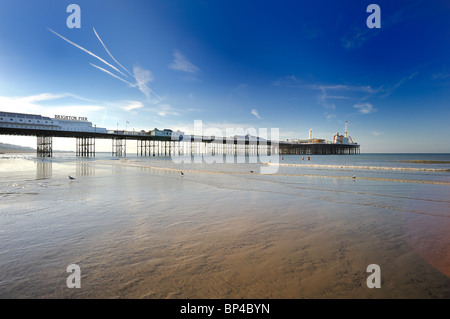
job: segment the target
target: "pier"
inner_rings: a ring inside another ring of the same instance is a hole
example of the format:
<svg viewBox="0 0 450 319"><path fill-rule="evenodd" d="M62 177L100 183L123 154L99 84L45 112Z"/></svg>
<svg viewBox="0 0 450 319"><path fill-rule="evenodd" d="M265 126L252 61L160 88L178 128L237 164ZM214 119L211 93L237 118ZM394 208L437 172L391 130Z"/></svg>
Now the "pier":
<svg viewBox="0 0 450 319"><path fill-rule="evenodd" d="M136 156L160 156L231 155L270 155L274 154L287 155L291 154L302 155L324 155L359 154L359 144L345 144L322 141L318 144L312 140L306 143L274 141L248 135L244 136L224 137L186 135L169 130L155 131L162 133L153 135L148 132L111 131L104 128L98 128L84 118L80 120L72 118L68 119L60 117L51 118L38 115L0 112L0 135L37 136L37 158L53 157L53 138L76 138L76 156L83 157L95 157L95 139L107 139L112 140L111 155L117 157L125 157L127 152L127 141L136 141Z"/></svg>
<svg viewBox="0 0 450 319"><path fill-rule="evenodd" d="M280 142L279 146L281 151L280 150L280 154L285 155L345 155L349 155L360 154L360 144L348 144L326 143L298 143Z"/></svg>

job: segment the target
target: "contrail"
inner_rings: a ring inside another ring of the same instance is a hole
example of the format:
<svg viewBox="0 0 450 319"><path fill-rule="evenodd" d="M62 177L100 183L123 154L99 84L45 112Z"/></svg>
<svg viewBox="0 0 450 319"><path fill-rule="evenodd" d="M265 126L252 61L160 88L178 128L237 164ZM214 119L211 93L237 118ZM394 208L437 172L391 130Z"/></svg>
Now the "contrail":
<svg viewBox="0 0 450 319"><path fill-rule="evenodd" d="M89 63L94 67L122 81L126 83L132 87L137 87L149 100L152 93L160 102L161 98L150 88L146 84L148 81L141 76L136 74L135 70L133 74L129 71L114 58L103 42L94 28L93 29L95 34L102 45L112 59L122 68L127 72L136 80L136 84L133 84L116 75L109 71L94 64ZM64 40L69 43L96 58L122 75L127 78L130 78L114 66L98 56L86 49L64 37L51 29L46 28L51 32Z"/></svg>
<svg viewBox="0 0 450 319"><path fill-rule="evenodd" d="M136 85L132 84L129 82L123 79L107 70L91 63L90 63L93 67L97 68L102 71L122 81L126 83L132 87L136 87Z"/></svg>
<svg viewBox="0 0 450 319"><path fill-rule="evenodd" d="M102 62L115 70L124 76L127 77L126 75L119 70L117 68L98 56L84 48L77 44L73 42L62 36L56 32L49 28L47 29L64 40L78 48L84 51L90 55L96 58Z"/></svg>
<svg viewBox="0 0 450 319"><path fill-rule="evenodd" d="M106 51L113 60L121 67L126 71L132 76L134 77L134 75L129 71L115 59L108 49L99 36L94 27L93 30L98 39Z"/></svg>
<svg viewBox="0 0 450 319"><path fill-rule="evenodd" d="M156 96L158 100L162 100L161 99L151 88L147 86L145 81L143 81L136 76L136 75L131 73L131 72L118 62L110 52L96 31L94 27L93 26L93 30L96 36L106 51L112 59L135 79L137 83L132 86L137 86L141 92L149 98L151 93Z"/></svg>

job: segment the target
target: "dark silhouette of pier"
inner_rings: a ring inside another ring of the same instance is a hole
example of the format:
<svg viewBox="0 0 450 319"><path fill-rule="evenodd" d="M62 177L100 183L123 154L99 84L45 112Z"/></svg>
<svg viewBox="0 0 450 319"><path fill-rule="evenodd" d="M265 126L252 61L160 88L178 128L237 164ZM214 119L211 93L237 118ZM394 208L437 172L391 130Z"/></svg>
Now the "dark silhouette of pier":
<svg viewBox="0 0 450 319"><path fill-rule="evenodd" d="M268 140L253 136L227 137L201 136L188 135L176 136L156 136L141 132L111 131L105 132L90 132L20 128L22 127L0 127L0 135L37 136L37 157L53 157L53 138L76 138L76 155L82 157L95 157L95 139L108 139L112 141L112 156L125 157L127 152L126 141L137 141L136 150L137 156L162 156L185 155L216 155L220 154L227 155L265 155L280 154L284 155L293 154L304 155L359 154L359 144L316 143L299 143Z"/></svg>

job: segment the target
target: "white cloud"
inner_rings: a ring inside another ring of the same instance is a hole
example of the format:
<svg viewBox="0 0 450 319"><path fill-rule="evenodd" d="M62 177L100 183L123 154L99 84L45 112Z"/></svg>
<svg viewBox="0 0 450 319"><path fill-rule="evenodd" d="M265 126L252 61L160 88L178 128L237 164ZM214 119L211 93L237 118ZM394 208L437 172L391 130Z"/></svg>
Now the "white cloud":
<svg viewBox="0 0 450 319"><path fill-rule="evenodd" d="M146 84L154 80L153 73L149 70L144 69L136 65L133 69L134 76L136 80L136 84L141 92L146 96L149 101L152 101L152 95L156 97L156 101L152 102L157 103L162 99Z"/></svg>
<svg viewBox="0 0 450 319"><path fill-rule="evenodd" d="M393 87L385 89L386 93L380 97L382 97L382 98L386 97L390 95L398 88L406 82L411 81L418 73L419 72L415 72L410 75L401 79L401 80L396 83Z"/></svg>
<svg viewBox="0 0 450 319"><path fill-rule="evenodd" d="M174 70L190 73L195 73L199 71L200 71L200 69L185 58L179 51L175 50L173 54L174 58L173 62L168 67Z"/></svg>
<svg viewBox="0 0 450 319"><path fill-rule="evenodd" d="M293 75L289 76L286 76L280 79L278 79L272 82L272 85L276 86L285 87L296 88L300 88L305 86L304 83L303 83Z"/></svg>
<svg viewBox="0 0 450 319"><path fill-rule="evenodd" d="M450 78L450 74L442 73L433 73L432 76L433 80L437 80Z"/></svg>
<svg viewBox="0 0 450 319"><path fill-rule="evenodd" d="M319 101L319 103L327 109L332 109L333 111L336 107L334 103L329 103L328 101L328 97L327 92L325 88L321 88L322 94L318 97Z"/></svg>
<svg viewBox="0 0 450 319"><path fill-rule="evenodd" d="M128 105L121 107L126 111L130 111L142 108L144 107L143 103L139 101L127 101Z"/></svg>
<svg viewBox="0 0 450 319"><path fill-rule="evenodd" d="M167 104L160 104L155 107L147 109L158 114L159 116L164 117L168 115L181 116L181 114L176 111L171 105Z"/></svg>
<svg viewBox="0 0 450 319"><path fill-rule="evenodd" d="M365 95L363 99L372 94L378 93L381 89L375 89L370 86L359 86L342 84L332 85L321 85L316 84L312 85L309 85L309 88L314 89L322 91L318 98L320 104L327 109L336 110L336 104L329 101L336 100L349 100L356 99L356 96L360 96L363 94ZM329 95L328 91L336 92L339 94ZM344 95L348 93L350 95Z"/></svg>
<svg viewBox="0 0 450 319"><path fill-rule="evenodd" d="M309 87L324 90L338 90L354 92L372 93L376 93L380 92L381 88L375 89L373 88L369 85L366 86L362 85L349 85L345 84L329 85L318 85L316 84ZM342 96L341 96L340 98L346 98Z"/></svg>
<svg viewBox="0 0 450 319"><path fill-rule="evenodd" d="M57 99L63 98L70 95L66 94L58 94L46 93L42 93L40 94L23 97L18 97L14 98L14 97L8 99L14 99L18 101L28 103L32 103ZM74 96L76 95L71 95Z"/></svg>
<svg viewBox="0 0 450 319"><path fill-rule="evenodd" d="M277 86L291 88L299 88L326 91L330 90L335 91L359 92L366 93L376 93L380 92L381 88L373 88L367 84L366 86L362 85L335 84L324 84L316 83L312 84L302 81L293 75L289 76L286 76L280 79L278 79L272 82L272 85ZM341 96L334 96L334 98L349 98L346 96Z"/></svg>
<svg viewBox="0 0 450 319"><path fill-rule="evenodd" d="M261 119L261 118L257 110L256 109L252 109L251 112L251 114L255 116L257 119Z"/></svg>
<svg viewBox="0 0 450 319"><path fill-rule="evenodd" d="M373 113L377 111L374 107L373 109L373 105L369 103L365 103L361 104L355 104L353 107L357 109L362 114L368 114Z"/></svg>
<svg viewBox="0 0 450 319"><path fill-rule="evenodd" d="M356 100L360 101L365 100L374 95L377 95L384 92L382 87L375 88L369 85L336 84L308 83L299 79L293 75L287 76L272 82L272 85L280 87L292 88L297 89L316 90L320 92L317 97L318 103L323 106L326 110L337 110L336 100L342 100L341 104L346 102L344 100Z"/></svg>
<svg viewBox="0 0 450 319"><path fill-rule="evenodd" d="M63 93L63 96L66 97L71 97L76 99L81 100L88 102L97 102L94 100L83 97L80 96L75 94L69 93Z"/></svg>
<svg viewBox="0 0 450 319"><path fill-rule="evenodd" d="M105 108L102 106L90 104L82 105L77 103L61 106L53 106L43 105L38 102L42 102L76 96L69 93L62 94L42 93L42 94L20 97L12 97L0 96L0 107L2 111L18 113L29 113L49 116L53 116L56 114L61 114L85 116L91 112L96 112Z"/></svg>
<svg viewBox="0 0 450 319"><path fill-rule="evenodd" d="M379 31L366 28L367 29L360 29L354 34L341 38L341 42L344 48L347 49L354 49L362 47L365 43L373 37L379 33L377 32Z"/></svg>

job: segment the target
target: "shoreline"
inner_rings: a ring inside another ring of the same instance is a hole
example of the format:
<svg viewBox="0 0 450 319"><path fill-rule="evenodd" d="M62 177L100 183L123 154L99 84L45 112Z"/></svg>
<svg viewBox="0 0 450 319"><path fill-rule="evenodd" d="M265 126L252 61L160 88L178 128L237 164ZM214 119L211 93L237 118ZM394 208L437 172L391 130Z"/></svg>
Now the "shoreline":
<svg viewBox="0 0 450 319"><path fill-rule="evenodd" d="M0 149L0 155L5 154L13 154L36 153L36 150L26 150L8 149Z"/></svg>

